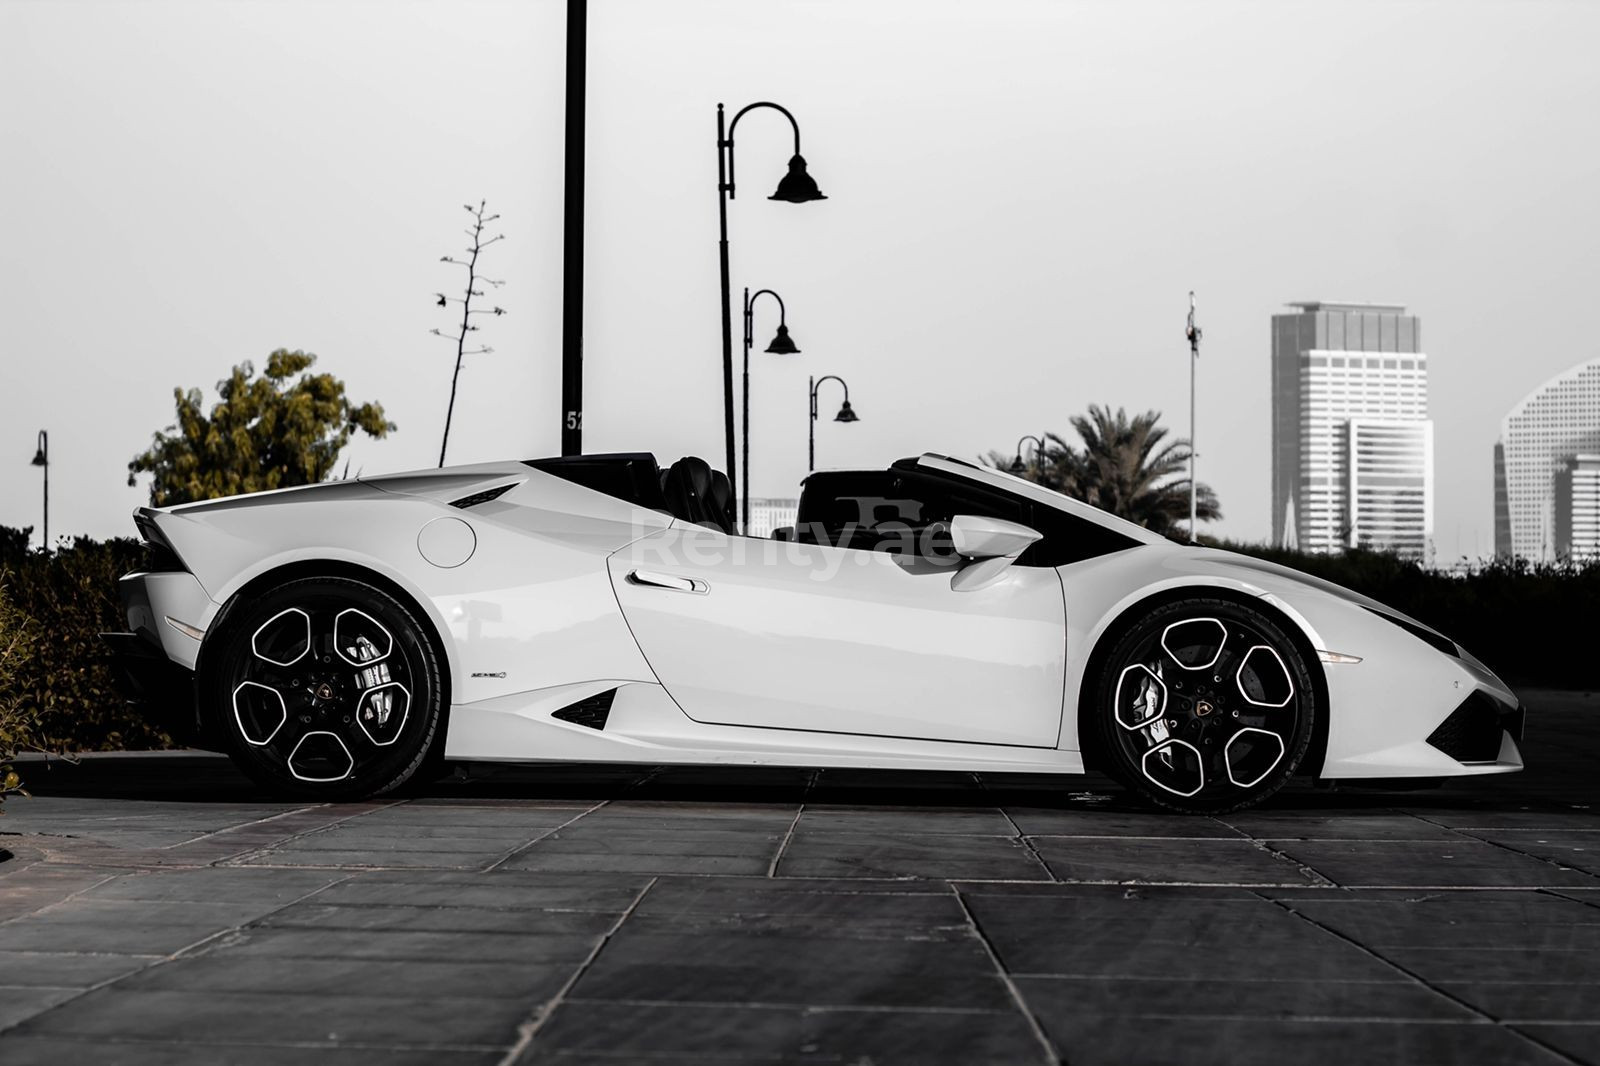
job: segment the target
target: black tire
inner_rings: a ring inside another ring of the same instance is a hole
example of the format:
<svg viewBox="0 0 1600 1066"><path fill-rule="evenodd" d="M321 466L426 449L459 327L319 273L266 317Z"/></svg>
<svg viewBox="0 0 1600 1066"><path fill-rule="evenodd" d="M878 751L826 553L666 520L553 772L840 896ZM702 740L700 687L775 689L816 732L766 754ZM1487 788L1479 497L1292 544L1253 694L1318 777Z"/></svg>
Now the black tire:
<svg viewBox="0 0 1600 1066"><path fill-rule="evenodd" d="M1283 786L1298 768L1312 740L1319 711L1310 667L1282 625L1263 611L1229 600L1198 597L1161 605L1117 636L1095 687L1092 719L1103 763L1112 776L1153 806L1187 813L1219 814L1258 804Z"/></svg>
<svg viewBox="0 0 1600 1066"><path fill-rule="evenodd" d="M333 802L359 799L395 790L415 776L433 751L443 715L439 658L413 611L386 591L349 578L318 577L293 580L234 605L214 655L208 650L206 671L214 724L238 769L276 795Z"/></svg>

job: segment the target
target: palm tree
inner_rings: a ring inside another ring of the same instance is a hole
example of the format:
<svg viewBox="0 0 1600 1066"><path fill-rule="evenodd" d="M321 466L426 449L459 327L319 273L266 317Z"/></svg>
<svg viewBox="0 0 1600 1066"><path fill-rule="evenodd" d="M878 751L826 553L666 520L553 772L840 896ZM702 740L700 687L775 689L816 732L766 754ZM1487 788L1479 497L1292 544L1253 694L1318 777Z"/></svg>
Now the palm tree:
<svg viewBox="0 0 1600 1066"><path fill-rule="evenodd" d="M1025 478L1108 511L1164 535L1177 534L1189 511L1189 480L1183 476L1190 458L1187 440L1166 440L1169 431L1158 425L1160 412L1148 411L1130 419L1123 408L1112 414L1109 409L1092 404L1087 416L1074 416L1070 422L1083 444L1080 450L1055 433L1046 433L1045 447L1038 452L1021 475ZM1197 488L1197 512L1199 519L1212 520L1222 517L1214 490L1202 483ZM991 451L988 462L1002 469L1009 468L1011 459Z"/></svg>

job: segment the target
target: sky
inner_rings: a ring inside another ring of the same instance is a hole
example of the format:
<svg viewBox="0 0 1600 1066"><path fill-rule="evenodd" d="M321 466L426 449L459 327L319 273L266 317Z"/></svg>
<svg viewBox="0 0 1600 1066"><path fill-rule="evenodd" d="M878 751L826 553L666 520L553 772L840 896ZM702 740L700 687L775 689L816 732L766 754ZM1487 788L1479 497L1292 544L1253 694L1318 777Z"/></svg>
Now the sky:
<svg viewBox="0 0 1600 1066"><path fill-rule="evenodd" d="M911 0L590 0L585 303L585 449L701 455L723 465L717 267L715 104L775 100L797 115L811 172L830 199L800 206L766 200L790 155L790 128L775 111L752 111L737 129L739 196L729 207L733 286L778 290L801 355L764 355L775 306L758 304L752 372L752 496L793 496L805 470L807 374L843 376L860 423L834 424L839 393L823 393L818 466L877 466L924 450L973 457L1068 423L1092 403L1160 412L1176 436L1188 434L1187 291L1197 290L1204 337L1197 389L1199 474L1220 495L1222 536L1259 541L1269 535L1269 318L1291 300L1399 302L1422 319L1436 437L1436 545L1443 559L1492 550L1492 447L1503 414L1551 375L1600 354L1590 311L1600 270L1600 140L1592 134L1600 5L1571 2L1062 2ZM39 525L40 472L29 465L39 427L51 432L51 534L127 535L148 488L126 486L126 462L172 421L174 386L212 388L235 364L283 347L312 350L357 400L380 400L399 430L348 449L352 470L374 473L433 465L443 424L454 347L427 332L452 325L432 296L458 282L440 256L461 251L466 203L487 199L506 238L484 255L507 315L484 324L493 354L468 358L450 438L452 463L559 453L564 5L556 1L0 0L0 311L0 525Z"/></svg>

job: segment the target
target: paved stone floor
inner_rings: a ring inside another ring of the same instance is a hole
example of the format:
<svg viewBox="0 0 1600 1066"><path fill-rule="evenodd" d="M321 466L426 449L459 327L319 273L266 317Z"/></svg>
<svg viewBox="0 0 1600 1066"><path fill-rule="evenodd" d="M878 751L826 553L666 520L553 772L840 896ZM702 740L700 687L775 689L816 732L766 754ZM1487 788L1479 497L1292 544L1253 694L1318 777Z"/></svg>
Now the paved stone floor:
<svg viewBox="0 0 1600 1066"><path fill-rule="evenodd" d="M433 786L417 798L336 806L269 802L214 756L137 755L24 767L38 798L12 800L0 827L0 1063L838 1063L856 1066L1010 1063L1600 1063L1600 695L1530 692L1529 773L1404 794L1292 788L1263 810L1216 819L1140 812L1101 779L771 770L526 767Z"/></svg>

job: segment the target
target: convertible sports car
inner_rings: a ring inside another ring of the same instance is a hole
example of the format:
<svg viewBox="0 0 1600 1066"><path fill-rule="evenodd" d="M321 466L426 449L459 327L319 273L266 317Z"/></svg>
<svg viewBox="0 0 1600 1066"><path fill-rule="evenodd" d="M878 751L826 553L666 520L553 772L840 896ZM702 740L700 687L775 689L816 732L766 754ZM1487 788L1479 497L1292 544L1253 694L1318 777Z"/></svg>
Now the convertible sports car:
<svg viewBox="0 0 1600 1066"><path fill-rule="evenodd" d="M1177 544L1087 505L999 471L928 453L881 470L815 472L804 481L796 525L761 540L734 532L726 477L692 456L661 472L653 455L634 453L495 463L351 480L134 513L152 564L120 582L130 633L109 634L133 693L190 744L228 752L244 772L279 794L341 800L390 790L443 764L477 760L743 764L1071 773L1101 768L1156 806L1215 813L1260 802L1297 772L1329 779L1408 779L1517 771L1523 711L1509 688L1450 639L1368 598L1283 567L1229 552Z"/></svg>

